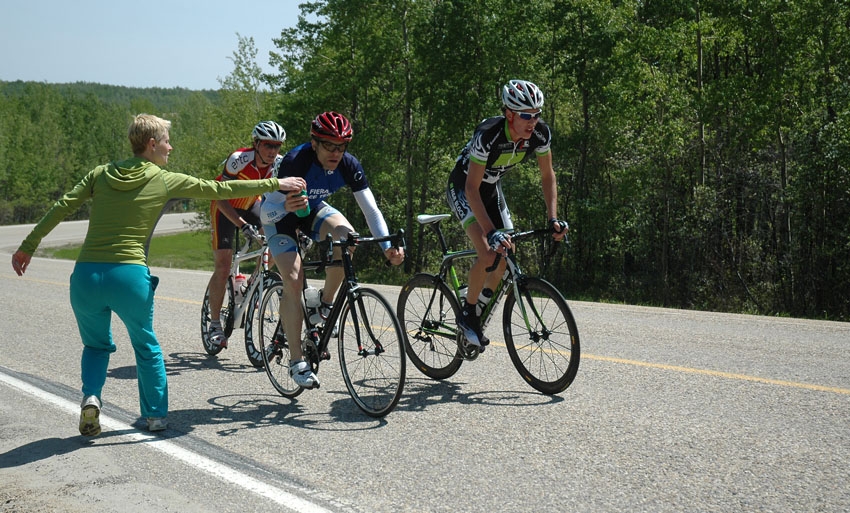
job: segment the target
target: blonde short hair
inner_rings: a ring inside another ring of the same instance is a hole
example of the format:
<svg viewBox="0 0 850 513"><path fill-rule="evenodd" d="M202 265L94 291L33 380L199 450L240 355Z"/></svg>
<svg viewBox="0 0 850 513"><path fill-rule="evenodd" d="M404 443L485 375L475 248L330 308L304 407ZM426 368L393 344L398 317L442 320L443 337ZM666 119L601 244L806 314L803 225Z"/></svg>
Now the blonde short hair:
<svg viewBox="0 0 850 513"><path fill-rule="evenodd" d="M168 135L171 126L171 122L153 115L145 114L137 114L129 127L128 136L134 154L139 154L144 153L147 143L152 138L159 142Z"/></svg>

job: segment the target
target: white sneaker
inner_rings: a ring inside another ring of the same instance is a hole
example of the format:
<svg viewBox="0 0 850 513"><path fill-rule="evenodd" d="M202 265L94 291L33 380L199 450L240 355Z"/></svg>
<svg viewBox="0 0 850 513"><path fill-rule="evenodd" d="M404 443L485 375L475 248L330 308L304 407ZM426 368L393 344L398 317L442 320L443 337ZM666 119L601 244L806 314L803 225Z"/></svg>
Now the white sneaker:
<svg viewBox="0 0 850 513"><path fill-rule="evenodd" d="M81 406L81 412L79 424L79 431L81 435L93 437L101 434L101 427L99 423L99 415L101 407L101 401L94 395L84 396Z"/></svg>
<svg viewBox="0 0 850 513"><path fill-rule="evenodd" d="M298 360L300 361L290 363L290 375L295 383L301 387L308 389L319 388L320 384L318 379L307 362L303 360Z"/></svg>
<svg viewBox="0 0 850 513"><path fill-rule="evenodd" d="M228 341L227 337L223 331L221 327L216 326L210 328L209 337L210 342L213 346L217 346L223 348L228 348Z"/></svg>
<svg viewBox="0 0 850 513"><path fill-rule="evenodd" d="M147 419L147 426L149 431L161 431L167 429L168 424L166 418L162 417L158 418L152 417Z"/></svg>

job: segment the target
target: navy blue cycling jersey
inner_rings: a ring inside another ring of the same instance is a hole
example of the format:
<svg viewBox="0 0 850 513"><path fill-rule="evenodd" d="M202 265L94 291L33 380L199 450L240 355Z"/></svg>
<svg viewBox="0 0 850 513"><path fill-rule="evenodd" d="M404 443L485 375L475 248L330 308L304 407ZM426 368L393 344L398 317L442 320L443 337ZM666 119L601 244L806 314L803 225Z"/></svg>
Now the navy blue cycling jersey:
<svg viewBox="0 0 850 513"><path fill-rule="evenodd" d="M511 140L507 122L505 116L498 116L483 120L476 128L472 137L463 149L457 160L450 182L465 182L470 160L485 165L484 183L495 184L511 168L527 159L530 155L535 154L539 156L547 154L550 150L551 140L551 129L542 120L538 121L529 139L523 139L516 143Z"/></svg>
<svg viewBox="0 0 850 513"><path fill-rule="evenodd" d="M335 170L326 170L321 166L311 145L308 141L289 151L280 162L277 169L277 178L296 177L303 177L307 184L307 192L311 209L315 208L330 195L347 185L351 188L352 192L358 192L369 187L362 165L357 158L346 152Z"/></svg>

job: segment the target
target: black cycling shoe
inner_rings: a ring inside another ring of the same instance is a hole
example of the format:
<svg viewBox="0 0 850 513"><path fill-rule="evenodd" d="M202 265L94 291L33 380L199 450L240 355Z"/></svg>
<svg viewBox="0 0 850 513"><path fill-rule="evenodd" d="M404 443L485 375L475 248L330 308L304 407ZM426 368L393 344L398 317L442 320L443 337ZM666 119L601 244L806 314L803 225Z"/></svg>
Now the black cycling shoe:
<svg viewBox="0 0 850 513"><path fill-rule="evenodd" d="M464 308L458 321L458 328L461 330L469 345L479 348L482 346L482 338L484 338L480 330L480 321L478 317L475 313L475 305L470 305L467 303ZM486 343L490 343L488 339Z"/></svg>

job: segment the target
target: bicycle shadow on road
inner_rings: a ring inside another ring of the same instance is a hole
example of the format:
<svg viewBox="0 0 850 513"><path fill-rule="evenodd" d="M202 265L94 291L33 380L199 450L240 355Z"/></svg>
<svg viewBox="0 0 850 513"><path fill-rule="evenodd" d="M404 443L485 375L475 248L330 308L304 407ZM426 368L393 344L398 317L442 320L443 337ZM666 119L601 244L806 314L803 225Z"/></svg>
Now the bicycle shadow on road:
<svg viewBox="0 0 850 513"><path fill-rule="evenodd" d="M166 362L166 371L168 376L179 375L183 372L192 371L215 370L236 373L248 373L263 372L262 368L257 368L246 361L247 357L244 352L236 353L244 358L243 363L236 363L236 359L232 360L220 354L214 356L203 353L183 352L185 353L170 353L167 357Z"/></svg>
<svg viewBox="0 0 850 513"><path fill-rule="evenodd" d="M298 397L291 399L271 394L234 394L217 396L208 399L209 408L174 410L169 412L170 427L188 434L198 426L219 426L216 431L219 436L231 436L246 430L280 427L308 429L326 431L356 431L375 428L385 424L385 420L368 417L354 404L345 389L326 393L339 394L339 399L332 400L330 412L326 409L317 410L314 404L305 405Z"/></svg>
<svg viewBox="0 0 850 513"><path fill-rule="evenodd" d="M478 405L520 407L536 406L563 402L564 398L556 395L550 396L533 391L515 391L511 390L497 391L469 392L465 393L460 390L464 384L445 381L437 381L424 378L416 379L408 378L406 382L404 392L396 410L411 411L420 411L432 406L444 403L455 403L467 405Z"/></svg>
<svg viewBox="0 0 850 513"><path fill-rule="evenodd" d="M217 370L234 373L253 373L260 370L247 363L243 364L230 363L229 359L197 353L170 353L165 360L166 376L179 376L186 372L213 370ZM135 366L123 366L109 369L107 373L108 377L120 380L137 379L137 371Z"/></svg>

